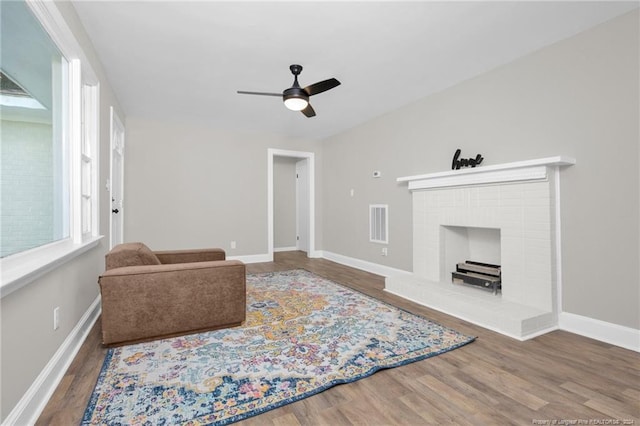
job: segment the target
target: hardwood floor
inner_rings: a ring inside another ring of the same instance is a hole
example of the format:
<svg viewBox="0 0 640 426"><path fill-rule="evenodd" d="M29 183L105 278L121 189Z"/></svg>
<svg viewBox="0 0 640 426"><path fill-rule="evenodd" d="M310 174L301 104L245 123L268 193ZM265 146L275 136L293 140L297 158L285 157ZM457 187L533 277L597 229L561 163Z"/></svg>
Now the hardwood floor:
<svg viewBox="0 0 640 426"><path fill-rule="evenodd" d="M462 425L609 424L640 424L640 354L559 330L523 343L383 292L384 281L382 277L321 259L308 259L300 251L275 254L275 262L247 265L248 273L253 273L302 268L457 330L478 337L475 342L448 353L393 369L383 370L357 382L336 386L322 393L238 423L244 425L416 425L449 423ZM106 351L100 344L100 326L98 321L40 417L38 425L74 425L80 422L100 370Z"/></svg>

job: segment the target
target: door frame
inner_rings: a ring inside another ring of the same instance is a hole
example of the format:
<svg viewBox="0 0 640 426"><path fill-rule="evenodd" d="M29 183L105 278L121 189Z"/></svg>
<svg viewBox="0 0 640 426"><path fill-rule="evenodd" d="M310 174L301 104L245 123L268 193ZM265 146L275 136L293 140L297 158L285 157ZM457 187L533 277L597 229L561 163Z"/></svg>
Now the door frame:
<svg viewBox="0 0 640 426"><path fill-rule="evenodd" d="M301 193L304 192L306 197L309 197L308 178L309 180L308 161L309 160L296 158L296 162L294 163L296 179L295 180L295 194L296 198L295 202L296 222L296 249L308 253L310 252L309 243L309 224L307 223L303 233L301 232L302 224L308 221L309 215L303 213L306 213L309 207L308 203L303 203L301 199ZM304 173L306 180L307 188L303 188L301 184L300 172ZM301 243L301 235L303 237Z"/></svg>
<svg viewBox="0 0 640 426"><path fill-rule="evenodd" d="M269 261L273 261L274 245L274 194L273 177L274 157L285 157L294 158L307 161L307 165L309 189L308 193L309 197L309 202L308 211L309 231L308 242L309 250L307 254L308 257L320 257L318 252L315 249L315 154L311 152L294 151L268 148L267 181L267 187L268 209L267 215L268 243L268 257Z"/></svg>
<svg viewBox="0 0 640 426"><path fill-rule="evenodd" d="M122 131L122 144L120 156L121 160L120 164L121 168L119 181L120 185L119 191L123 202L124 198L124 172L125 150L125 143L126 133L124 125L112 106L110 108L110 153L109 196L108 210L109 218L109 249L113 248L114 234L114 229L113 222L114 218L112 213L113 205L113 200L114 165L113 156L115 140L115 129ZM124 242L124 207L121 205L118 218L120 222L119 240Z"/></svg>

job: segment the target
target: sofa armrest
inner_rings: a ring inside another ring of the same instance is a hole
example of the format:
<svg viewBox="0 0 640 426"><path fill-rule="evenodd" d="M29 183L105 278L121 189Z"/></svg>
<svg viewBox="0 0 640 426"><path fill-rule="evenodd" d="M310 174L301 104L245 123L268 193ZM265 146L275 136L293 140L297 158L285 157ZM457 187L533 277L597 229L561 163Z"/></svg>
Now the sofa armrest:
<svg viewBox="0 0 640 426"><path fill-rule="evenodd" d="M193 262L197 262L218 261L226 259L226 255L224 250L219 248L209 248L207 249L175 250L165 251L154 251L154 253L158 258L162 264L188 263Z"/></svg>
<svg viewBox="0 0 640 426"><path fill-rule="evenodd" d="M99 279L102 301L102 322L103 344L110 345L199 331L240 324L246 317L246 276L245 266L240 260L121 267L106 271Z"/></svg>

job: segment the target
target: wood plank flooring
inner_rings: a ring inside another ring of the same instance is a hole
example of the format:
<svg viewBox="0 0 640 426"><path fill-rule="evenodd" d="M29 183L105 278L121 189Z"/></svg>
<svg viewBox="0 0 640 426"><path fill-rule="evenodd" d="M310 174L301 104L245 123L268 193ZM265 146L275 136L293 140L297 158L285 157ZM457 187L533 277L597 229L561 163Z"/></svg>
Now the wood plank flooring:
<svg viewBox="0 0 640 426"><path fill-rule="evenodd" d="M439 356L392 369L384 370L357 382L336 386L322 393L238 423L244 425L421 425L444 424L474 425L591 424L640 424L640 354L563 331L556 331L526 342L520 342L384 292L384 281L382 277L321 259L309 259L301 252L276 253L274 262L247 265L248 274L302 268L464 333L477 336L476 342ZM106 351L100 344L100 325L98 321L40 417L38 425L77 425L81 419L100 370Z"/></svg>

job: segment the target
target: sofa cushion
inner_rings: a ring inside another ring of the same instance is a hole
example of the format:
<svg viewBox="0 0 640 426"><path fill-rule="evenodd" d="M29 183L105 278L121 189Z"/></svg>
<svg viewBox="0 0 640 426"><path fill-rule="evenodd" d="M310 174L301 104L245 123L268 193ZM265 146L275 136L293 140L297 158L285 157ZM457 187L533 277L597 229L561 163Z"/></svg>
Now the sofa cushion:
<svg viewBox="0 0 640 426"><path fill-rule="evenodd" d="M160 265L161 263L155 254L144 244L139 242L138 242L133 243L126 243L118 245L111 250L105 257L106 268L107 270L120 267L148 265Z"/></svg>

